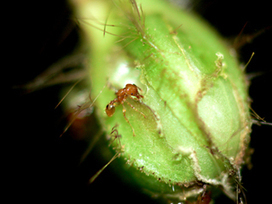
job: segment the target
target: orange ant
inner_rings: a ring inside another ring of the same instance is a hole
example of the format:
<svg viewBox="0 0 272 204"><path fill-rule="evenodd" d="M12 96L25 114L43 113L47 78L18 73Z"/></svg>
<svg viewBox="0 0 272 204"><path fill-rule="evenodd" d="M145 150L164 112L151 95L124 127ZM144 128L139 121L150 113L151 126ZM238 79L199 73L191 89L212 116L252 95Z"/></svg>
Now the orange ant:
<svg viewBox="0 0 272 204"><path fill-rule="evenodd" d="M123 108L123 113L124 117L131 127L133 131L133 136L135 136L134 128L131 125L125 114L126 112L126 110L124 106L124 102L125 102L132 108L136 111L140 113L146 118L146 117L143 113L139 111L131 104L125 99L130 98L136 101L138 101L142 98L145 98L137 91L140 90L141 92L141 89L137 86L134 84L126 84L125 88L121 89L120 89L115 93L117 97L113 100L107 105L105 110L107 115L110 117L115 113L115 107L120 104L122 104Z"/></svg>

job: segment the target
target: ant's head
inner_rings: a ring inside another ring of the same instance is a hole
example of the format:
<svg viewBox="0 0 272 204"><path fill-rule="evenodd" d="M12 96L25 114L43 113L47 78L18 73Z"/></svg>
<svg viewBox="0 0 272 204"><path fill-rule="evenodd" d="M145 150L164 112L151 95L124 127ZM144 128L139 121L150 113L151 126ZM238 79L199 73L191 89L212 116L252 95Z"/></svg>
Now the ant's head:
<svg viewBox="0 0 272 204"><path fill-rule="evenodd" d="M143 96L139 94L138 89L142 90L134 84L126 84L125 90L126 90L127 95L135 96L139 99L140 97L143 98Z"/></svg>
<svg viewBox="0 0 272 204"><path fill-rule="evenodd" d="M138 91L138 87L136 85L132 84L126 84L125 90L126 90L127 95L136 96L139 94Z"/></svg>

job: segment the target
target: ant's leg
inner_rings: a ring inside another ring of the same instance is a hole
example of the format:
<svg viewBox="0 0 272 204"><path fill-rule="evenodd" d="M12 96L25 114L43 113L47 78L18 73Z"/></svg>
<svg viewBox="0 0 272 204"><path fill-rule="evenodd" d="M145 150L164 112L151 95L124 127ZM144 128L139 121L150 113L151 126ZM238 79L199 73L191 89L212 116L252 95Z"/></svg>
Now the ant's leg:
<svg viewBox="0 0 272 204"><path fill-rule="evenodd" d="M120 148L120 151L122 147L121 146L121 140L120 142L121 135L119 134L117 129L115 128L119 126L117 125L115 125L112 129L111 134L110 132L111 137L111 141L109 145L110 147L112 143L117 139L117 147ZM113 149L115 149L114 147Z"/></svg>
<svg viewBox="0 0 272 204"><path fill-rule="evenodd" d="M126 114L126 108L125 110L124 104L122 104L123 108L123 114L126 121L131 127L133 132L133 136L135 136L135 132L134 129L127 118L125 112Z"/></svg>
<svg viewBox="0 0 272 204"><path fill-rule="evenodd" d="M145 118L147 117L144 115L144 113L143 113L137 109L130 103L127 101L125 101L127 104L137 112L138 112L142 115L143 115L144 119ZM135 100L135 99L134 98L134 100ZM137 101L138 101L138 100L137 99Z"/></svg>
<svg viewBox="0 0 272 204"><path fill-rule="evenodd" d="M115 131L118 135L118 132L117 127L120 125L116 124L112 129L111 133L109 134L113 134Z"/></svg>

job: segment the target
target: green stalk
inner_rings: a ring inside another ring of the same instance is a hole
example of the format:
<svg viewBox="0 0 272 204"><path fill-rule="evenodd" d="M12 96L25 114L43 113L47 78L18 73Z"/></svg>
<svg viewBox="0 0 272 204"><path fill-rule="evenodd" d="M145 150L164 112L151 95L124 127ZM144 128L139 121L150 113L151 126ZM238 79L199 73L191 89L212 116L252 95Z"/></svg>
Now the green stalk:
<svg viewBox="0 0 272 204"><path fill-rule="evenodd" d="M72 2L75 9L75 15L83 32L82 41L89 51L88 55L90 60L88 66L91 92L97 116L109 139L109 143L113 152L113 158L118 157L127 163L119 173L121 177L128 177L134 185L144 192L157 197L162 197L167 200L174 200L179 201L204 197L205 191L218 187L233 200L237 199L235 188L239 188L241 179L240 171L250 139L251 125L246 82L243 71L239 67L237 60L231 54L223 39L205 22L193 14L178 10L162 0L115 1L105 0L89 1L79 0ZM115 90L123 89L128 84L135 84L143 98L128 97L122 101L117 101L114 114L109 118L105 112L107 104L117 98Z"/></svg>

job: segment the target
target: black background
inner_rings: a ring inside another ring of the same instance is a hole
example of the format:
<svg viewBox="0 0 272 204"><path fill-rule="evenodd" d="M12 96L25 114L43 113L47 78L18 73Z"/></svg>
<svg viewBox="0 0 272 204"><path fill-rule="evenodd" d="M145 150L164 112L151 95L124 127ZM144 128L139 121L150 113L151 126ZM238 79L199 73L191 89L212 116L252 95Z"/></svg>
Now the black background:
<svg viewBox="0 0 272 204"><path fill-rule="evenodd" d="M89 178L104 164L95 154L91 154L82 165L78 165L79 159L87 145L85 141L75 137L72 133L68 133L63 137L59 139L65 120L61 120L63 114L60 108L53 110L59 100L58 95L61 88L68 85L58 85L24 95L18 89L11 89L15 85L27 83L53 63L73 50L77 43L78 33L70 18L71 13L64 1L38 1L40 2L19 7L18 16L12 23L16 37L12 39L15 43L11 53L13 60L9 60L10 66L5 68L6 74L8 93L3 110L8 113L3 119L8 122L4 127L2 137L9 139L7 154L3 155L8 160L4 167L7 171L5 177L8 182L5 188L11 193L10 199L39 203L43 201L58 201L65 202L75 199L76 203L156 203L148 198L123 185L108 169L91 185L87 185ZM193 1L191 8L207 19L230 43L239 33L247 21L248 22L243 34L253 34L272 25L272 15L269 9L270 5L269 1L258 1L254 2L233 0L226 1L214 0L207 0L203 1ZM263 74L251 80L250 95L253 101L252 106L257 113L268 121L272 122L271 76L272 70L271 60L272 56L271 45L271 29L266 29L264 33L243 47L239 52L241 61L246 63L252 52L256 53L252 60L247 68L248 73L262 72ZM243 182L246 189L248 203L268 203L271 199L270 186L272 181L270 173L272 127L254 125L251 140L251 145L255 150L252 160L253 167L250 171L244 168L243 173ZM217 203L234 203L223 196Z"/></svg>

